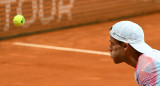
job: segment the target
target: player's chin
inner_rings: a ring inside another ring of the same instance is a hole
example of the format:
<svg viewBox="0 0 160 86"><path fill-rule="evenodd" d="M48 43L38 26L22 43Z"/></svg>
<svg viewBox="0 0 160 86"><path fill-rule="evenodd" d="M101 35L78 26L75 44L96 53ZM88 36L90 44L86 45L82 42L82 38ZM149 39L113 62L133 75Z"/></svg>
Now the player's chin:
<svg viewBox="0 0 160 86"><path fill-rule="evenodd" d="M117 64L122 63L119 61L115 61L114 59L114 63Z"/></svg>
<svg viewBox="0 0 160 86"><path fill-rule="evenodd" d="M120 59L113 58L114 63L117 64L121 63L123 61L118 60Z"/></svg>
<svg viewBox="0 0 160 86"><path fill-rule="evenodd" d="M113 60L115 64L121 63L116 56L112 55L112 53L110 53L111 57Z"/></svg>

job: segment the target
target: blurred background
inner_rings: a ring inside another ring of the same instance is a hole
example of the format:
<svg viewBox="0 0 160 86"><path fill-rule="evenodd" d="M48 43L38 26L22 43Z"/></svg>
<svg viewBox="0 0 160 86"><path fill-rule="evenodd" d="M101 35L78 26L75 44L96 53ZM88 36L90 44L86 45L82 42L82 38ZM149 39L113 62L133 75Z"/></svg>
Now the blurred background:
<svg viewBox="0 0 160 86"><path fill-rule="evenodd" d="M152 13L159 12L160 8L159 0L0 0L0 13L1 11L0 18L0 36L1 38L14 36L17 35L36 32L41 31L51 30L58 29L62 29L68 27L78 26L82 25L91 24L99 22L105 22L118 19L137 16L142 16L146 14ZM23 27L19 27L19 28L14 26L12 20L13 22L13 17L18 14L20 14L24 16L26 20L25 24Z"/></svg>
<svg viewBox="0 0 160 86"><path fill-rule="evenodd" d="M160 49L159 43L160 41L159 37L160 25L159 21L160 19L160 0L0 0L0 47L0 70L0 86L137 86L134 79L134 75L135 69L128 66L129 65L123 64L115 65L109 55L108 47L109 45L109 30L112 25L117 22L123 20L130 20L135 22L139 24L144 30L146 38L146 42L154 48ZM22 27L17 27L13 25L13 17L18 14L24 15L26 22ZM88 51L92 51L94 53L88 53ZM81 49L77 51L76 49Z"/></svg>

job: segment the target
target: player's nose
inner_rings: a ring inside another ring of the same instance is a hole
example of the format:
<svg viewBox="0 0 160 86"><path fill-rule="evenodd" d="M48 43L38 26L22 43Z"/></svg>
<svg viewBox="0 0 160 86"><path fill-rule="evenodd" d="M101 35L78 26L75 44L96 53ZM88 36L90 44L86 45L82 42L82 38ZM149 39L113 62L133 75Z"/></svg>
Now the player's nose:
<svg viewBox="0 0 160 86"><path fill-rule="evenodd" d="M112 51L111 46L109 46L108 49L110 51Z"/></svg>

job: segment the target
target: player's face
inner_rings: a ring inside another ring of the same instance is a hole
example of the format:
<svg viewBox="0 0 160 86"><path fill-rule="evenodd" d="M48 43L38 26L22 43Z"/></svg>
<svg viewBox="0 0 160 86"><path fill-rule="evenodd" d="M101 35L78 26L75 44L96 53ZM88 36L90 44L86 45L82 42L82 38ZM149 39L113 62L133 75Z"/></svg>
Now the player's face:
<svg viewBox="0 0 160 86"><path fill-rule="evenodd" d="M109 42L110 40L110 45L108 49L110 52L110 54L114 61L114 63L118 64L119 63L124 62L125 58L124 57L124 47L122 47L120 43L112 37L110 35L110 39Z"/></svg>

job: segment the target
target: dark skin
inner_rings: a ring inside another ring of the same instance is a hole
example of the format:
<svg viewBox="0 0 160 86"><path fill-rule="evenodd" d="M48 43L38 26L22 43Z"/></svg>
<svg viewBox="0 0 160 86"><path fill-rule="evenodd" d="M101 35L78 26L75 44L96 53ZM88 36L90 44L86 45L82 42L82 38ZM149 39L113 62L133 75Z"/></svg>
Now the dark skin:
<svg viewBox="0 0 160 86"><path fill-rule="evenodd" d="M123 62L124 62L133 67L136 68L136 67L138 60L138 59L141 54L142 53L137 52L132 46L127 43L121 42L121 43L115 39L111 36L110 35L110 39L109 42L110 40L110 45L108 49L110 52L111 56L116 64Z"/></svg>

